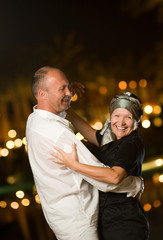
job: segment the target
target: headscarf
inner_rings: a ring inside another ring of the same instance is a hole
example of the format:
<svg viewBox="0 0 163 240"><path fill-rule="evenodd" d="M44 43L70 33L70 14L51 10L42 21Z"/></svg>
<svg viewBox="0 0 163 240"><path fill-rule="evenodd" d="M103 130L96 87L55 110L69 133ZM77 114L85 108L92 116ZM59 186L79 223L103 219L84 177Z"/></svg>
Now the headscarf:
<svg viewBox="0 0 163 240"><path fill-rule="evenodd" d="M111 100L110 105L110 116L116 108L124 108L131 112L134 118L137 122L140 122L143 112L142 104L140 100L137 96L130 92L127 92L117 95ZM114 134L111 129L110 124L110 119L107 119L102 130L100 132L101 135L103 135L101 143L101 147L102 146L110 142L115 140L116 138Z"/></svg>
<svg viewBox="0 0 163 240"><path fill-rule="evenodd" d="M130 92L127 92L117 95L111 100L110 105L110 116L116 108L124 108L131 112L134 118L137 122L140 122L141 118L143 113L142 104L138 97L132 93Z"/></svg>

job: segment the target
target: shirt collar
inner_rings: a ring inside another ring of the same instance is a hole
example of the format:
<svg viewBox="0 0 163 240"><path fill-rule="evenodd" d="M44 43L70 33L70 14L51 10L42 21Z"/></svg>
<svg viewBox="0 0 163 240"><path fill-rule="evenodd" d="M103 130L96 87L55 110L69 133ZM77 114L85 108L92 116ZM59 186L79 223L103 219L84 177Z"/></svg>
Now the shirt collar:
<svg viewBox="0 0 163 240"><path fill-rule="evenodd" d="M40 115L41 117L49 119L52 119L63 122L63 123L67 123L68 125L69 121L65 119L67 113L65 112L67 111L63 111L57 115L53 113L46 110L39 109L35 108L38 106L36 104L33 108L33 112Z"/></svg>

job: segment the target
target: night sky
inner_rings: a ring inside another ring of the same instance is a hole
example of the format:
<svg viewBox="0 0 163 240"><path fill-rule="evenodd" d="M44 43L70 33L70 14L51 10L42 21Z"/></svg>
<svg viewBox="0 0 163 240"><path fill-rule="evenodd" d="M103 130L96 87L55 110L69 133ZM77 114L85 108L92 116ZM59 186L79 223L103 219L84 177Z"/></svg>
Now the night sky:
<svg viewBox="0 0 163 240"><path fill-rule="evenodd" d="M134 12L132 9L125 11L123 10L124 5L127 1L106 0L96 1L71 1L55 0L37 1L5 1L1 3L0 12L0 25L1 33L0 46L1 58L6 57L10 58L13 51L19 53L20 49L27 47L27 48L36 47L41 44L47 44L56 34L65 37L71 32L75 34L75 41L83 45L86 52L92 54L96 55L99 59L104 60L117 53L122 54L126 51L131 50L135 55L139 52L146 51L150 51L158 41L160 41L163 36L162 30L163 22L158 22L158 8L156 7L151 10L137 16L134 16Z"/></svg>

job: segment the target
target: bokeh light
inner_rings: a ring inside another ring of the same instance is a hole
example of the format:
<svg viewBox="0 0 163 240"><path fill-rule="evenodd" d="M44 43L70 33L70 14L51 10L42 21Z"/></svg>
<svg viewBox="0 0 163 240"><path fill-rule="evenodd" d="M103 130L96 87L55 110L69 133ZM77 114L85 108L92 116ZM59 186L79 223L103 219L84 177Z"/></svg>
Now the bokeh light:
<svg viewBox="0 0 163 240"><path fill-rule="evenodd" d="M22 142L25 146L27 143L26 137L25 136L22 140Z"/></svg>
<svg viewBox="0 0 163 240"><path fill-rule="evenodd" d="M5 148L2 148L1 151L1 156L5 157L8 156L9 152L9 150Z"/></svg>
<svg viewBox="0 0 163 240"><path fill-rule="evenodd" d="M163 183L163 175L162 173L159 177L159 182Z"/></svg>
<svg viewBox="0 0 163 240"><path fill-rule="evenodd" d="M146 211L146 212L151 210L152 207L151 204L147 203L144 205L144 211Z"/></svg>
<svg viewBox="0 0 163 240"><path fill-rule="evenodd" d="M162 110L161 107L162 106L156 105L153 107L153 113L156 114L160 114Z"/></svg>
<svg viewBox="0 0 163 240"><path fill-rule="evenodd" d="M163 164L163 159L160 158L160 159L155 160L156 167L157 166L162 166Z"/></svg>
<svg viewBox="0 0 163 240"><path fill-rule="evenodd" d="M10 149L14 148L14 142L11 140L10 140L6 142L6 146L9 150Z"/></svg>
<svg viewBox="0 0 163 240"><path fill-rule="evenodd" d="M80 134L79 132L77 133L76 134L77 139L81 141L82 140L85 138L81 135L83 134Z"/></svg>
<svg viewBox="0 0 163 240"><path fill-rule="evenodd" d="M151 124L151 122L150 121L146 119L147 120L142 121L142 127L145 128L149 128Z"/></svg>
<svg viewBox="0 0 163 240"><path fill-rule="evenodd" d="M103 86L99 87L99 90L100 94L104 95L107 94L108 91L106 86Z"/></svg>
<svg viewBox="0 0 163 240"><path fill-rule="evenodd" d="M12 138L16 137L17 133L14 129L12 129L8 131L8 135L11 139Z"/></svg>
<svg viewBox="0 0 163 240"><path fill-rule="evenodd" d="M24 196L24 192L20 190L16 192L16 196L19 198L23 198Z"/></svg>
<svg viewBox="0 0 163 240"><path fill-rule="evenodd" d="M139 82L139 85L141 88L145 88L147 85L147 80L143 79L142 78Z"/></svg>
<svg viewBox="0 0 163 240"><path fill-rule="evenodd" d="M144 112L148 114L151 114L153 110L153 107L150 105L148 105L144 107Z"/></svg>
<svg viewBox="0 0 163 240"><path fill-rule="evenodd" d="M21 204L24 206L29 206L30 204L30 200L26 198L24 199L22 199Z"/></svg>
<svg viewBox="0 0 163 240"><path fill-rule="evenodd" d="M13 176L8 176L7 178L7 182L10 184L14 184L16 181L15 177Z"/></svg>
<svg viewBox="0 0 163 240"><path fill-rule="evenodd" d="M78 97L79 96L75 93L73 97L72 96L71 101L75 102L76 100L77 102Z"/></svg>
<svg viewBox="0 0 163 240"><path fill-rule="evenodd" d="M22 144L22 140L18 138L18 140L17 138L14 142L15 147L21 147L23 143Z"/></svg>
<svg viewBox="0 0 163 240"><path fill-rule="evenodd" d="M20 208L19 207L19 204L17 202L13 202L10 204L11 208L16 209Z"/></svg>
<svg viewBox="0 0 163 240"><path fill-rule="evenodd" d="M163 124L163 120L159 117L153 119L153 124L157 127L161 127Z"/></svg>
<svg viewBox="0 0 163 240"><path fill-rule="evenodd" d="M7 206L7 205L6 201L0 201L0 207L2 208L6 208Z"/></svg>
<svg viewBox="0 0 163 240"><path fill-rule="evenodd" d="M125 90L127 88L127 84L126 81L120 81L118 85L118 86L121 90Z"/></svg>
<svg viewBox="0 0 163 240"><path fill-rule="evenodd" d="M38 195L39 194L35 195L35 202L39 204L40 204L40 199Z"/></svg>
<svg viewBox="0 0 163 240"><path fill-rule="evenodd" d="M135 89L137 86L137 82L133 80L129 82L129 86L131 89Z"/></svg>
<svg viewBox="0 0 163 240"><path fill-rule="evenodd" d="M155 200L153 203L153 207L157 208L160 207L161 203L161 201L159 200Z"/></svg>
<svg viewBox="0 0 163 240"><path fill-rule="evenodd" d="M94 129L99 130L103 127L103 126L102 122L98 121L96 122L92 125L91 125Z"/></svg>

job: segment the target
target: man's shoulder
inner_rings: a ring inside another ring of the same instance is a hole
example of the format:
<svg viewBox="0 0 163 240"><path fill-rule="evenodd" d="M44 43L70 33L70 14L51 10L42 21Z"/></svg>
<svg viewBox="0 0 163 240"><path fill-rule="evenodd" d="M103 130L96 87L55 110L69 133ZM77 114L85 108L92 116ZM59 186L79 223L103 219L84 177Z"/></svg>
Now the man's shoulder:
<svg viewBox="0 0 163 240"><path fill-rule="evenodd" d="M41 136L47 137L51 139L52 138L53 140L54 136L57 138L66 132L72 131L67 124L64 124L64 122L60 121L57 119L45 118L37 114L33 113L31 113L28 118L26 126L26 130L27 134L29 131L31 135L36 133L40 135Z"/></svg>

